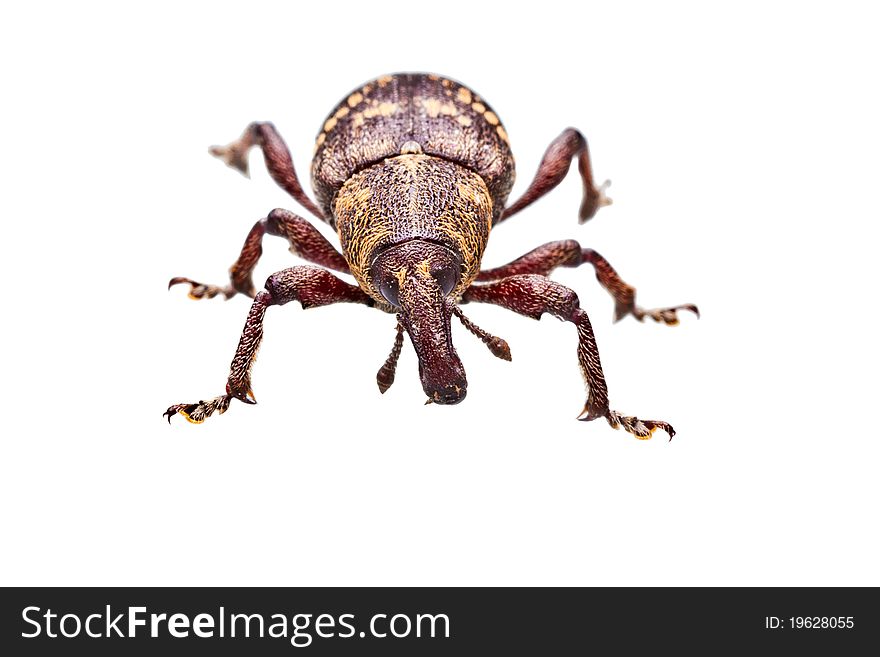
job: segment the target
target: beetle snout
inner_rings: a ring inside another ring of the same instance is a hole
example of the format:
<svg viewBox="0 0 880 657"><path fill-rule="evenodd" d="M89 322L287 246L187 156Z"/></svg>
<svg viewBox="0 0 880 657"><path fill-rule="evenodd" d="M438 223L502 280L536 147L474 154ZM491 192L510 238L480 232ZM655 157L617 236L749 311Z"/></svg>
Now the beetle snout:
<svg viewBox="0 0 880 657"><path fill-rule="evenodd" d="M453 405L462 401L467 395L467 381L464 368L449 339L448 322L442 322L441 327L446 330L426 332L423 327L409 323L409 332L419 358L419 373L423 389L430 402L445 405Z"/></svg>
<svg viewBox="0 0 880 657"><path fill-rule="evenodd" d="M460 259L448 248L420 239L415 239L393 246L382 253L375 259L372 269L374 282L385 299L400 309L398 316L410 338L419 360L419 371L423 389L431 403L451 405L461 402L466 396L467 383L464 369L452 343L450 322L452 313L452 303L447 297L460 281Z"/></svg>
<svg viewBox="0 0 880 657"><path fill-rule="evenodd" d="M440 389L435 390L428 392L431 402L444 405L452 405L457 404L465 398L467 393L466 385L462 386L454 384L453 385Z"/></svg>

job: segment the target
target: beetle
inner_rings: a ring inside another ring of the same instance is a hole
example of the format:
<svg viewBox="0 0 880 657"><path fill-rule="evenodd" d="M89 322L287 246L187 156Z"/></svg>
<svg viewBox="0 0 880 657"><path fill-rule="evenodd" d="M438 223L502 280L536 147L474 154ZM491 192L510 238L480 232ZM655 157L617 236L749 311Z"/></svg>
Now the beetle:
<svg viewBox="0 0 880 657"><path fill-rule="evenodd" d="M376 376L382 394L392 385L406 332L418 356L420 379L429 404L455 405L466 397L467 380L450 335L453 314L499 358L511 360L508 343L478 327L464 316L459 305L477 302L495 304L536 320L546 313L575 325L578 334L577 357L589 394L579 420L603 419L643 440L659 428L673 437L673 426L661 420L643 420L611 410L593 330L575 292L547 277L555 268L592 264L599 282L615 300L615 320L631 315L642 322L646 317L670 325L678 324L678 310L699 311L693 304L646 310L635 304L635 292L600 254L572 240L548 242L504 266L483 270L480 263L491 231L561 183L575 158L584 190L578 218L583 224L612 201L604 194L609 182L595 185L587 142L578 130L568 127L549 146L530 185L513 204L506 203L515 179L514 161L504 125L488 103L468 87L446 77L418 72L381 76L353 90L329 113L317 137L310 174L316 203L303 191L287 147L271 122L253 122L236 141L209 151L247 176L249 149L259 146L271 177L309 212L336 229L342 250L335 249L307 219L285 209L275 209L251 228L226 286L205 285L184 277L173 278L168 285L189 284L193 300L244 294L254 298L228 376L225 394L212 399L169 406L163 415L169 419L178 413L194 424L227 410L232 399L255 404L250 373L261 339L266 309L298 300L304 309L342 302L358 303L397 315L396 337L390 354ZM271 275L258 293L251 279L266 234L287 238L292 252L315 265L294 266ZM335 277L328 269L354 276L356 286Z"/></svg>

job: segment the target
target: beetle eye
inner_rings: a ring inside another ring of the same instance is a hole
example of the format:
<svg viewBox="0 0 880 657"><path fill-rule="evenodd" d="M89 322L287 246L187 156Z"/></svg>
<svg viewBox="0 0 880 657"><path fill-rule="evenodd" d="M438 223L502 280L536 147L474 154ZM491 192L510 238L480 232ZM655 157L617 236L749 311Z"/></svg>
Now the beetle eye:
<svg viewBox="0 0 880 657"><path fill-rule="evenodd" d="M439 284L443 292L444 296L449 294L453 289L457 283L459 278L458 273L458 268L452 265L448 265L435 268L431 270L431 274Z"/></svg>
<svg viewBox="0 0 880 657"><path fill-rule="evenodd" d="M400 306L399 297L399 285L397 279L390 277L381 281L379 285L379 289L383 297L390 303L395 306Z"/></svg>

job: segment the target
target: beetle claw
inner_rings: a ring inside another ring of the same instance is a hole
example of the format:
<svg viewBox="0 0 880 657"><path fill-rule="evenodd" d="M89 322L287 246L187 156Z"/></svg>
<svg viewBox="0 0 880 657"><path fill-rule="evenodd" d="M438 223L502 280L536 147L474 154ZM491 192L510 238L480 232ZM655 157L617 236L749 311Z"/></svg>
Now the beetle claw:
<svg viewBox="0 0 880 657"><path fill-rule="evenodd" d="M228 166L235 169L247 178L250 178L249 171L248 157L249 145L245 149L240 139L225 146L220 146L216 145L209 148L210 154L222 160Z"/></svg>
<svg viewBox="0 0 880 657"><path fill-rule="evenodd" d="M673 307L652 309L646 310L634 305L633 307L621 315L620 307L617 309L615 317L616 321L623 317L628 312L632 314L638 321L644 321L644 317L649 317L656 322L672 326L679 325L678 310L686 310L694 313L699 319L700 315L697 305L691 304L686 304Z"/></svg>
<svg viewBox="0 0 880 657"><path fill-rule="evenodd" d="M618 322L629 314L642 323L647 317L659 323L663 323L670 326L678 325L680 322L678 315L678 310L684 310L692 312L699 318L700 314L697 306L693 304L687 304L671 307L651 309L645 309L635 304L635 296L634 291L627 299L616 302L613 322Z"/></svg>
<svg viewBox="0 0 880 657"><path fill-rule="evenodd" d="M205 419L215 413L222 414L228 409L232 396L230 395L224 395L210 400L202 400L193 404L176 404L169 407L162 415L167 418L170 425L172 415L181 414L189 423L199 424L203 423Z"/></svg>
<svg viewBox="0 0 880 657"><path fill-rule="evenodd" d="M598 208L606 207L613 204L613 199L606 195L606 191L611 185L611 180L607 179L597 188L598 198Z"/></svg>
<svg viewBox="0 0 880 657"><path fill-rule="evenodd" d="M583 199L581 205L578 218L580 224L584 224L594 216L603 207L613 204L613 199L607 196L606 191L611 184L611 180L605 180L602 184L597 187L593 186L589 187L585 186Z"/></svg>
<svg viewBox="0 0 880 657"><path fill-rule="evenodd" d="M237 170L249 179L248 153L251 147L255 145L255 137L254 130L257 124L251 124L245 130L241 136L236 140L224 146L215 145L209 148L210 154L220 159L229 166Z"/></svg>
<svg viewBox="0 0 880 657"><path fill-rule="evenodd" d="M212 285L202 284L185 277L175 277L170 280L168 286L169 289L174 286L180 284L190 284L190 289L187 296L191 299L198 300L205 298L210 299L222 294L228 300L238 292L230 286L223 287Z"/></svg>
<svg viewBox="0 0 880 657"><path fill-rule="evenodd" d="M604 416L611 427L616 429L622 427L628 432L640 440L646 440L650 439L656 430L660 429L668 434L670 442L676 433L673 427L667 422L655 420L641 420L634 416L625 416L616 411L608 410ZM590 421L600 416L588 414L586 417L582 417L587 411L586 407L578 419L581 421Z"/></svg>

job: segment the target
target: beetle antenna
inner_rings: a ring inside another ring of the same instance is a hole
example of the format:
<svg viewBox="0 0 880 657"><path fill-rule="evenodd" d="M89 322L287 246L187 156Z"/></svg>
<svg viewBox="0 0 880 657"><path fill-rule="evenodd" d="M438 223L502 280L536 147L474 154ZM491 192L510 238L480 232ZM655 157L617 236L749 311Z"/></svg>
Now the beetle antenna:
<svg viewBox="0 0 880 657"><path fill-rule="evenodd" d="M470 321L463 313L457 305L453 304L452 311L459 319L466 329L468 330L482 341L496 357L508 361L512 360L510 349L508 344L504 339L493 336Z"/></svg>
<svg viewBox="0 0 880 657"><path fill-rule="evenodd" d="M377 374L377 384L382 395L388 390L394 382L397 364L402 348L404 327L398 317L398 322L396 328L396 337L391 351L387 359Z"/></svg>

